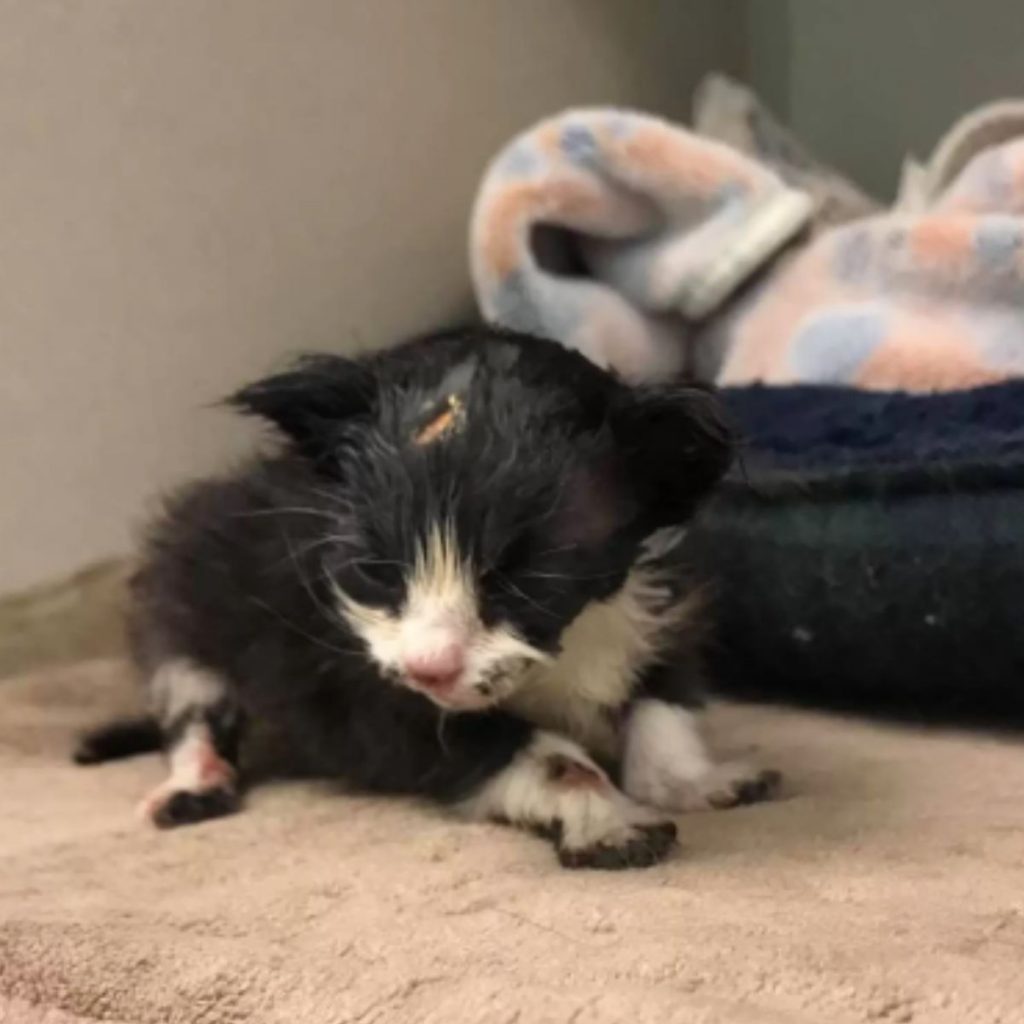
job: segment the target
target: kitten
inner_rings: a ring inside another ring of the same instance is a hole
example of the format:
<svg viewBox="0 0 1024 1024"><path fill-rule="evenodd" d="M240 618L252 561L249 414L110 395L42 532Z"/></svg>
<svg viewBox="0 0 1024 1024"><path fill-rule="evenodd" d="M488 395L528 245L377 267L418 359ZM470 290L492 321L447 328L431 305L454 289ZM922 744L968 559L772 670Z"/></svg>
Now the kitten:
<svg viewBox="0 0 1024 1024"><path fill-rule="evenodd" d="M169 778L144 801L144 814L161 827L232 813L239 806L238 749L248 726L269 721L317 774L338 776L368 791L416 794L451 805L470 818L506 821L549 836L566 867L645 867L668 855L676 834L670 815L693 808L729 806L771 796L778 774L711 762L700 737L699 597L680 558L681 527L728 466L732 447L711 394L688 386L631 389L574 353L543 340L482 327L435 334L360 360L317 355L237 393L231 404L274 424L284 444L228 476L195 484L173 499L150 533L134 585L130 629L136 660L146 682L153 718L104 728L85 738L77 756L83 763L163 745L171 763Z"/></svg>

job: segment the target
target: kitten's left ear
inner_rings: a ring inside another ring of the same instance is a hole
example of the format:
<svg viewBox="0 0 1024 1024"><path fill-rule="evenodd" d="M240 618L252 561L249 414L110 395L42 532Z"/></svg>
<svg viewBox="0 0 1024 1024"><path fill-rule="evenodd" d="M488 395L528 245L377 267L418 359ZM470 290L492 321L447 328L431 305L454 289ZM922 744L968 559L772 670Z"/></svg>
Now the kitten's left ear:
<svg viewBox="0 0 1024 1024"><path fill-rule="evenodd" d="M711 391L696 385L666 385L623 389L613 401L610 411L610 425L627 472L633 481L653 529L686 521L698 504L726 472L732 460L735 438L724 420L720 402Z"/></svg>
<svg viewBox="0 0 1024 1024"><path fill-rule="evenodd" d="M371 373L359 362L338 356L318 355L301 358L287 371L262 379L243 388L228 399L228 404L245 413L259 416L274 424L299 452L315 460L329 454L332 446L343 436L346 426L372 412L376 399L376 389Z"/></svg>

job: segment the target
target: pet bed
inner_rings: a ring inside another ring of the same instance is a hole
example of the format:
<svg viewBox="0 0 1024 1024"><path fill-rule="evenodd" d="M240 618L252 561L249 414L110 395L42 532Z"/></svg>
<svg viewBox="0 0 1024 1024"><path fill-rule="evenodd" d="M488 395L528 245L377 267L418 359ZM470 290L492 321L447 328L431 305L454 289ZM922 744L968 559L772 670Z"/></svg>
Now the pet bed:
<svg viewBox="0 0 1024 1024"><path fill-rule="evenodd" d="M1024 382L925 396L824 387L726 389L723 395L746 443L739 463L689 539L692 551L714 583L718 637L711 653L716 676L730 692L930 714L974 713L1017 724L1024 719L1024 638L1018 622L1024 589Z"/></svg>

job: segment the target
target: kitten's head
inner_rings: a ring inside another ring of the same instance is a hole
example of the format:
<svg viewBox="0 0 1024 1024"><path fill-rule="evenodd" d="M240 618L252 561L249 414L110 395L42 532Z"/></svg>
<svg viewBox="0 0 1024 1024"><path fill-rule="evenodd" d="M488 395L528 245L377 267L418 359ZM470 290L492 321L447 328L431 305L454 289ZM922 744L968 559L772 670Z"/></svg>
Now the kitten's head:
<svg viewBox="0 0 1024 1024"><path fill-rule="evenodd" d="M382 673L452 709L484 708L510 695L531 665L556 655L563 632L589 603L608 598L623 584L644 538L659 528L683 523L728 466L731 443L712 396L697 388L675 386L633 390L557 344L484 327L426 337L358 361L323 355L302 360L290 371L254 384L234 397L236 406L271 420L290 441L293 454L310 462L341 510L335 541L325 537L323 571L336 612L361 639Z"/></svg>

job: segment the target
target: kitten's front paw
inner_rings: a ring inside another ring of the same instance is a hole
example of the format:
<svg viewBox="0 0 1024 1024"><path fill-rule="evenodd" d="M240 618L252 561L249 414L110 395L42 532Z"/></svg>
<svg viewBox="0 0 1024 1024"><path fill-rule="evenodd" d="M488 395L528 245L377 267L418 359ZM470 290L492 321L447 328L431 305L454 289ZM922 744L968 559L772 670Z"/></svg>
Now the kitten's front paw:
<svg viewBox="0 0 1024 1024"><path fill-rule="evenodd" d="M587 846L568 846L560 839L555 843L560 864L564 867L574 869L588 868L592 869L613 870L649 867L662 861L670 854L676 843L676 826L673 822L666 821L653 824L630 826L615 834L606 836Z"/></svg>
<svg viewBox="0 0 1024 1024"><path fill-rule="evenodd" d="M626 773L624 788L629 795L644 804L675 812L687 812L711 809L726 809L773 799L781 789L782 776L778 771L758 768L741 762L730 762L712 766L694 775L685 775L673 770L673 766L642 765L643 770Z"/></svg>
<svg viewBox="0 0 1024 1024"><path fill-rule="evenodd" d="M199 822L232 814L240 808L241 802L238 792L231 786L216 786L199 790L161 790L149 795L140 808L140 814L158 828L165 829Z"/></svg>
<svg viewBox="0 0 1024 1024"><path fill-rule="evenodd" d="M665 859L675 846L676 828L665 816L628 798L577 743L558 735L540 732L510 765L496 775L462 806L469 817L495 819L529 828L552 841L561 864L567 868L618 869L648 867Z"/></svg>
<svg viewBox="0 0 1024 1024"><path fill-rule="evenodd" d="M239 810L241 803L234 770L228 763L211 754L207 758L197 778L182 780L173 775L157 787L143 800L138 809L140 816L159 828L166 829L229 815Z"/></svg>
<svg viewBox="0 0 1024 1024"><path fill-rule="evenodd" d="M775 769L759 769L743 763L726 763L714 767L697 781L696 785L701 797L709 807L716 809L727 809L774 799L781 791L782 775Z"/></svg>
<svg viewBox="0 0 1024 1024"><path fill-rule="evenodd" d="M649 867L665 859L675 846L676 826L656 812L632 801L614 786L604 773L583 762L570 760L557 755L549 761L548 777L559 791L560 814L552 831L560 863L566 868L588 868L608 870Z"/></svg>

